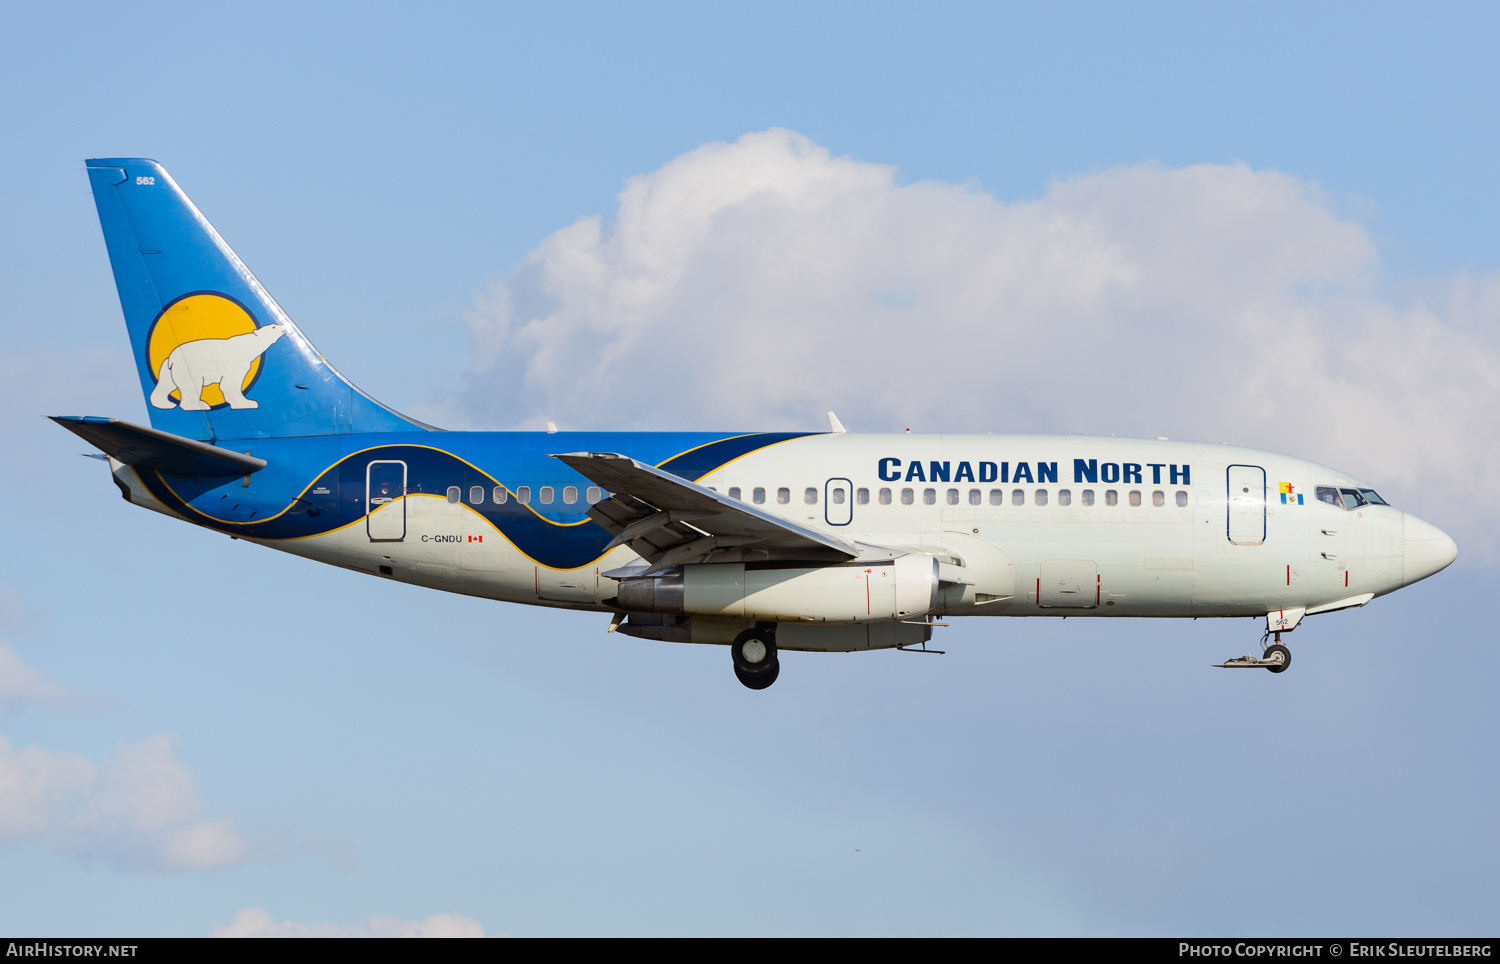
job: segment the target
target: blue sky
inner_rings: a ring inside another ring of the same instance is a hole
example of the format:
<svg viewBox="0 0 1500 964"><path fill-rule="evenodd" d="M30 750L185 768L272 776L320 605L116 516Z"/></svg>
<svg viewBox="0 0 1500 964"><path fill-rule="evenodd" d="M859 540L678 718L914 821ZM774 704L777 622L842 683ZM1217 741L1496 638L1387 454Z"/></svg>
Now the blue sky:
<svg viewBox="0 0 1500 964"><path fill-rule="evenodd" d="M455 914L493 934L1097 934L1478 933L1496 926L1497 786L1487 600L1498 534L1470 501L1493 480L1497 234L1494 11L1481 5L1236 7L767 5L733 13L694 6L258 5L253 12L88 5L10 10L0 49L11 190L0 194L0 422L13 508L0 592L0 736L34 768L0 785L0 927L12 933L206 934L257 907L277 923L381 933ZM378 399L442 423L644 429L681 410L684 428L816 427L830 406L854 429L1112 432L1245 442L1345 465L1456 536L1461 560L1441 576L1354 612L1313 618L1295 635L1296 667L1278 678L1208 669L1258 638L1251 622L967 621L943 631L944 657L789 655L778 686L756 695L734 683L722 651L608 637L599 618L486 603L364 579L189 528L132 508L45 414L145 415L81 163L85 156L156 156L332 361ZM746 331L781 334L778 318L818 345L921 324L944 335L916 363L894 342L846 370L795 357L765 395L734 391ZM603 342L627 354L636 336L662 335L686 361L682 382L641 387L628 372L587 380L546 362ZM242 848L202 870L173 861L163 833L230 825ZM998 281L1008 244L1032 251L1044 229L1062 251L1056 276ZM803 278L766 252L807 236L827 242ZM620 281L646 279L666 295L600 313ZM903 235L957 239L951 258L904 246ZM569 283L566 254L600 264L593 286ZM1137 290L1087 298L1092 268ZM873 373L897 400L863 407L861 385ZM1250 369L1216 394L1194 372ZM46 770L54 790L20 804L24 780ZM685 241L632 248L641 224ZM713 193L758 176L762 190L726 200ZM567 338L526 328L542 315L566 322ZM849 266L887 265L888 290ZM952 404L922 403L939 381ZM1032 323L1062 342L1026 341Z"/></svg>

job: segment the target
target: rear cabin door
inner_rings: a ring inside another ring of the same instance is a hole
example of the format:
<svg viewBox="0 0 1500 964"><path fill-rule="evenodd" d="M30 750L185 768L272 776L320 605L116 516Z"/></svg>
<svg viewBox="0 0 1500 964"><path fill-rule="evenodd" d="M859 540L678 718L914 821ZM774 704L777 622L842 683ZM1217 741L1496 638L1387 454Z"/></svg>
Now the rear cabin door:
<svg viewBox="0 0 1500 964"><path fill-rule="evenodd" d="M402 461L371 461L367 467L366 520L369 539L373 542L395 542L404 540L406 532L406 492L407 464Z"/></svg>
<svg viewBox="0 0 1500 964"><path fill-rule="evenodd" d="M836 526L849 525L852 519L853 490L851 480L835 478L827 481L825 485L825 518L828 524Z"/></svg>
<svg viewBox="0 0 1500 964"><path fill-rule="evenodd" d="M1251 546L1264 544L1266 536L1266 475L1263 467L1247 465L1230 465L1227 469L1227 537L1230 544Z"/></svg>

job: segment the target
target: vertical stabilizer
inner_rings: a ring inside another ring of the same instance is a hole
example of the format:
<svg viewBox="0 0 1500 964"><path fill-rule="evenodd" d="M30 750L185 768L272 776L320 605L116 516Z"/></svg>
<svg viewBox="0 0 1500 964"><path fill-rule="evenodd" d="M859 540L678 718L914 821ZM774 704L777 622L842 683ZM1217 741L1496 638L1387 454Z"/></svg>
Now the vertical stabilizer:
<svg viewBox="0 0 1500 964"><path fill-rule="evenodd" d="M88 159L88 172L153 428L189 438L209 440L422 430L428 427L388 409L356 388L325 360L159 164L149 158Z"/></svg>

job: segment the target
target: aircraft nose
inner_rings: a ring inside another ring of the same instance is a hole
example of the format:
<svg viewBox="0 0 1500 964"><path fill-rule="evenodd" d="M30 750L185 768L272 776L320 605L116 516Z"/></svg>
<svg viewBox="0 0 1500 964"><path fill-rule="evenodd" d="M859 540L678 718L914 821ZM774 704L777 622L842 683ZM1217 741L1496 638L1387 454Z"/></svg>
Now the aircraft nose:
<svg viewBox="0 0 1500 964"><path fill-rule="evenodd" d="M1406 513L1404 520L1404 559L1403 586L1411 585L1444 569L1455 560L1457 553L1456 543L1446 534L1434 526Z"/></svg>

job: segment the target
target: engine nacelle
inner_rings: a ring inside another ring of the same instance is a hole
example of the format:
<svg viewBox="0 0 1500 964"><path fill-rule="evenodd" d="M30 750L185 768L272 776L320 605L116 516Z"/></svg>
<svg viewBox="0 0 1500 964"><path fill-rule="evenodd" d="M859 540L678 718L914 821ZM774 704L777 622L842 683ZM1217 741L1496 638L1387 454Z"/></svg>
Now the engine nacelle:
<svg viewBox="0 0 1500 964"><path fill-rule="evenodd" d="M939 562L932 556L910 553L891 560L812 568L764 568L751 564L692 564L670 573L622 581L617 597L619 608L632 612L707 615L780 622L854 623L924 616L934 609L939 597Z"/></svg>

